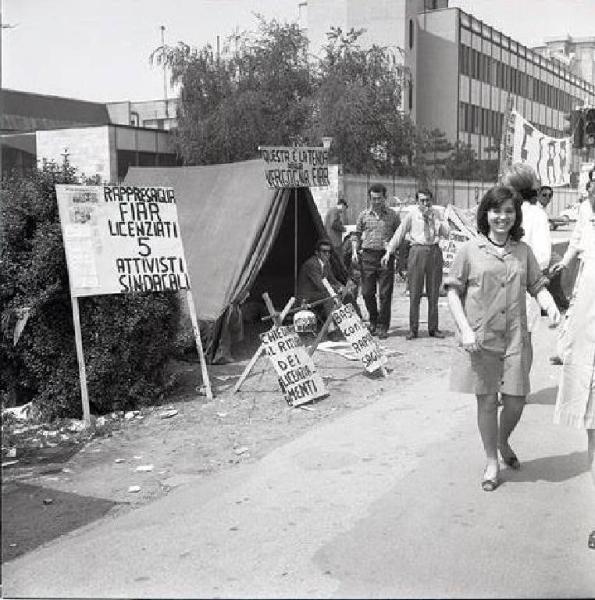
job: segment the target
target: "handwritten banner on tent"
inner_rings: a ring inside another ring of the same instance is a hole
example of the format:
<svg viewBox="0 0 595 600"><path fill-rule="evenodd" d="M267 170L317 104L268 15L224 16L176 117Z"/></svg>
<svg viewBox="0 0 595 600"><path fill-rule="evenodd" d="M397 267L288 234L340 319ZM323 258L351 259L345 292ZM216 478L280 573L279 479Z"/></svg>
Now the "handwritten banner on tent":
<svg viewBox="0 0 595 600"><path fill-rule="evenodd" d="M381 368L386 361L377 343L366 326L364 326L351 304L346 304L339 307L332 312L332 316L334 321L350 344L354 352L364 365L367 372L373 372Z"/></svg>
<svg viewBox="0 0 595 600"><path fill-rule="evenodd" d="M535 170L542 184L554 187L566 185L570 183L570 157L572 146L571 138L554 138L543 134L517 112L513 110L511 113L512 145L504 151L509 157L505 164L505 168L516 162L528 163Z"/></svg>
<svg viewBox="0 0 595 600"><path fill-rule="evenodd" d="M265 178L270 188L321 187L326 187L330 185L329 178L329 150L322 147L284 147L262 146L259 147L265 168Z"/></svg>
<svg viewBox="0 0 595 600"><path fill-rule="evenodd" d="M190 289L177 214L173 188L155 187L100 186L56 185L56 191L72 295L76 297L149 291L174 291Z"/></svg>
<svg viewBox="0 0 595 600"><path fill-rule="evenodd" d="M285 399L290 406L297 406L321 397L328 395L322 378L316 371L313 361L302 344L298 334L291 327L282 326L275 327L260 335L265 351L278 375L278 382Z"/></svg>

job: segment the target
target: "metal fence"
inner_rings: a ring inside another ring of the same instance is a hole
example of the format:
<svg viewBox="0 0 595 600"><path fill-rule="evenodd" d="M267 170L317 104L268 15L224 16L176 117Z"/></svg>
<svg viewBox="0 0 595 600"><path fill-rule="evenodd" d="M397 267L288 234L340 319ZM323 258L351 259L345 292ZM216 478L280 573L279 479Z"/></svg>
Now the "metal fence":
<svg viewBox="0 0 595 600"><path fill-rule="evenodd" d="M383 183L387 189L387 197L389 205L395 205L400 200L414 199L417 183L413 178L371 176L363 175L343 174L341 188L343 195L348 204L347 217L347 223L354 224L361 210L367 207L368 196L367 191L370 185L377 183ZM433 192L436 204L445 205L450 203L462 208L470 208L476 206L485 192L495 184L491 182L451 180L437 180L430 183L429 188ZM554 188L554 197L547 210L549 216L554 216L568 206L578 201L578 191L567 188Z"/></svg>

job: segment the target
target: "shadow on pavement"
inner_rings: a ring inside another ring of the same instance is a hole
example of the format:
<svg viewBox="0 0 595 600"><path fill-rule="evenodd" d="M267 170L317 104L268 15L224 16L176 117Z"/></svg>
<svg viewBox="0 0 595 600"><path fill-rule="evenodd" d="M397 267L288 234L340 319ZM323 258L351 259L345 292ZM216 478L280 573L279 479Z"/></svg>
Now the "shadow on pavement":
<svg viewBox="0 0 595 600"><path fill-rule="evenodd" d="M117 503L103 499L83 496L19 482L13 482L3 485L2 494L2 563L5 563L40 546L51 540L85 525L107 514Z"/></svg>
<svg viewBox="0 0 595 600"><path fill-rule="evenodd" d="M507 482L529 482L546 481L556 483L566 481L585 473L588 469L587 456L587 452L573 452L566 455L544 457L527 461L523 461L521 456L521 468L518 472L507 468L505 477Z"/></svg>
<svg viewBox="0 0 595 600"><path fill-rule="evenodd" d="M558 386L545 388L529 395L526 402L528 404L551 405L555 405L558 387Z"/></svg>

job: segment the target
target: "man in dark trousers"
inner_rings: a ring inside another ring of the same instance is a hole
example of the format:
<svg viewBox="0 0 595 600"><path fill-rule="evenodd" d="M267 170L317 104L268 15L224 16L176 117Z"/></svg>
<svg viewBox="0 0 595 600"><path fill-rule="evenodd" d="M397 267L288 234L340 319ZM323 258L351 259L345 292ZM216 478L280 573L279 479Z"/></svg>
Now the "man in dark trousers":
<svg viewBox="0 0 595 600"><path fill-rule="evenodd" d="M344 217L347 206L345 199L339 199L335 207L330 208L326 214L324 223L327 234L331 244L338 256L342 257L341 249L343 238L343 234L346 230Z"/></svg>
<svg viewBox="0 0 595 600"><path fill-rule="evenodd" d="M447 237L449 232L449 225L442 220L432 207L433 199L432 193L428 190L423 190L416 193L417 205L407 213L398 229L387 246L386 252L382 260L383 264L388 264L396 248L400 246L408 234L411 244L408 261L408 272L410 299L409 332L405 338L410 341L418 336L419 318L419 306L425 282L428 304L428 330L431 337L443 338L444 334L438 329L438 310L439 292L442 280L443 260L442 251L438 244L440 237Z"/></svg>
<svg viewBox="0 0 595 600"><path fill-rule="evenodd" d="M358 236L357 254L361 264L362 293L369 316L369 328L372 335L378 334L379 339L387 339L390 322L392 297L394 282L394 260L392 255L384 265L380 263L387 244L399 226L399 219L396 212L386 206L386 187L381 184L374 184L368 190L370 205L367 209L361 212L356 222L356 232Z"/></svg>

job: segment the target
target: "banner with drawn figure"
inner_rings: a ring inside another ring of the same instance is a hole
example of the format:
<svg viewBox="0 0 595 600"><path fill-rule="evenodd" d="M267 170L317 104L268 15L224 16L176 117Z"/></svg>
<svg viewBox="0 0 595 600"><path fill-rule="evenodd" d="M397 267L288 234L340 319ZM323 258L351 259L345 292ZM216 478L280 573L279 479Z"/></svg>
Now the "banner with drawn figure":
<svg viewBox="0 0 595 600"><path fill-rule="evenodd" d="M259 148L265 169L265 178L269 187L273 189L299 187L329 187L329 150L322 147L279 147L263 146Z"/></svg>
<svg viewBox="0 0 595 600"><path fill-rule="evenodd" d="M170 188L151 187L56 185L56 192L70 283L71 293L74 297L122 293L175 291L189 289L189 280L178 220L174 190Z"/></svg>
<svg viewBox="0 0 595 600"><path fill-rule="evenodd" d="M542 185L548 185L554 187L570 184L570 169L572 146L572 138L555 138L545 135L526 120L516 111L511 111L514 119L514 130L512 152L512 163L525 162L534 168Z"/></svg>

